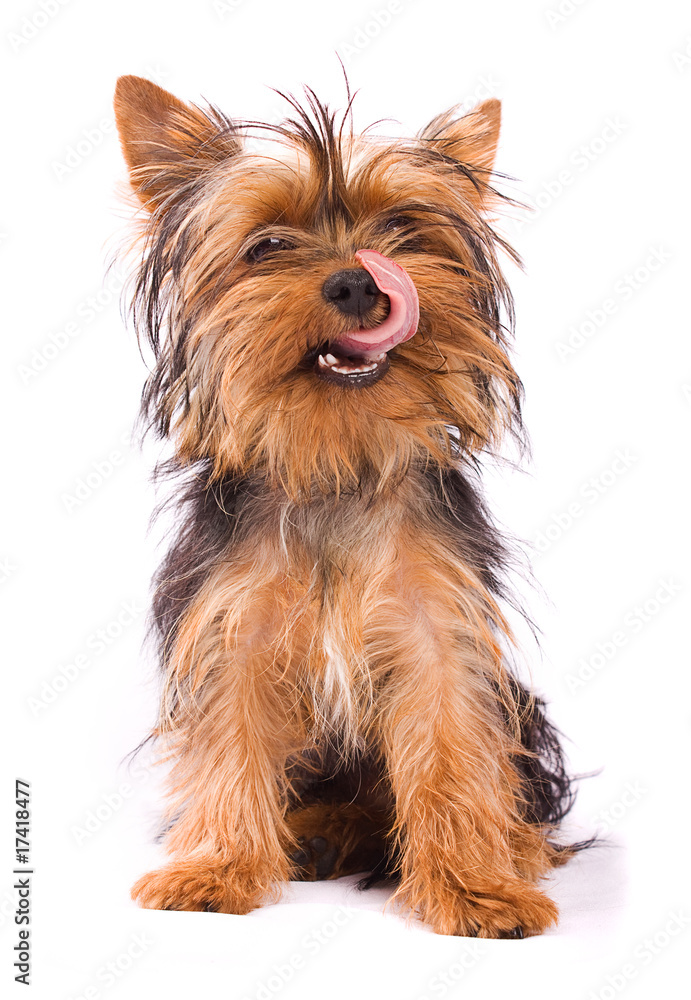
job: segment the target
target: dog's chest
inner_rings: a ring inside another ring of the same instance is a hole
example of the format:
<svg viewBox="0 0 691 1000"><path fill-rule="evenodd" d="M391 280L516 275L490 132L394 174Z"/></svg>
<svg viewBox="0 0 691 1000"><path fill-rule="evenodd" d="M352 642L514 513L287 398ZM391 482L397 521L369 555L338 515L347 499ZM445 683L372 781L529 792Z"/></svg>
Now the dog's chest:
<svg viewBox="0 0 691 1000"><path fill-rule="evenodd" d="M368 504L350 498L339 503L311 504L305 507L285 506L278 521L277 539L287 574L297 582L297 592L304 602L311 652L305 678L315 704L315 714L327 728L347 741L357 741L362 722L369 712L372 696L372 679L366 639L367 628L377 613L378 597L394 569L397 550L400 546L401 524L399 504L392 500L386 504Z"/></svg>

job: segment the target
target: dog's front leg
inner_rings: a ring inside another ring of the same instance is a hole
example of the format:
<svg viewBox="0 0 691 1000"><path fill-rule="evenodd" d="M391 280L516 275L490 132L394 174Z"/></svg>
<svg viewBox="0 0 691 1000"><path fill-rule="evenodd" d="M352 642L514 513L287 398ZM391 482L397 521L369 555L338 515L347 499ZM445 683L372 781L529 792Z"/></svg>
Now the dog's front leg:
<svg viewBox="0 0 691 1000"><path fill-rule="evenodd" d="M174 857L165 867L141 877L131 892L143 907L244 913L277 896L280 883L291 876L286 852L292 841L284 821L284 774L286 758L294 749L295 691L287 680L288 666L279 640L278 586L247 590L252 581L237 578L231 584L212 581L190 609L181 624L170 664L163 729L173 763L170 780L169 829L162 843ZM244 613L233 611L242 594Z"/></svg>
<svg viewBox="0 0 691 1000"><path fill-rule="evenodd" d="M379 696L379 734L396 803L396 833L400 851L401 883L393 898L441 933L487 937L519 936L540 932L556 921L557 908L531 881L549 868L549 848L543 831L521 818L521 787L511 756L518 750L497 702L502 661L486 619L488 605L469 573L463 578L449 565L408 548L406 558L398 564L394 587L380 604L380 635L374 643L384 679Z"/></svg>

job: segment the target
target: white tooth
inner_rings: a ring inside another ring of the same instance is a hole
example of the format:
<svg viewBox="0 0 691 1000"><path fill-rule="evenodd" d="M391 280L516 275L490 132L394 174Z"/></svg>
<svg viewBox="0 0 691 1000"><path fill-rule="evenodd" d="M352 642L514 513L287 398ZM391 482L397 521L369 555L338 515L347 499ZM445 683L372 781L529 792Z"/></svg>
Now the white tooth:
<svg viewBox="0 0 691 1000"><path fill-rule="evenodd" d="M325 359L322 355L319 355L318 359L318 363L323 366L327 366L327 363Z"/></svg>
<svg viewBox="0 0 691 1000"><path fill-rule="evenodd" d="M335 365L337 362L337 358L333 355L328 353L325 357L325 362L330 365Z"/></svg>

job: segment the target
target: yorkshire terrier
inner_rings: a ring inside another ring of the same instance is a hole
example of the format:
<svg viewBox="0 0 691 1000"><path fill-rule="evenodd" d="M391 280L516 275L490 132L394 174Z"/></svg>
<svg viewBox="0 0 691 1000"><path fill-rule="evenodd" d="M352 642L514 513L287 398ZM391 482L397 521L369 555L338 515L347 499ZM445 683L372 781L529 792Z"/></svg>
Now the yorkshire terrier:
<svg viewBox="0 0 691 1000"><path fill-rule="evenodd" d="M368 873L367 885L386 877L394 882L393 902L443 934L512 938L539 933L557 921L557 907L536 883L579 848L552 839L574 796L557 733L545 717L543 703L520 683L510 668L511 630L504 614L508 550L486 508L476 479L481 455L495 452L506 432L522 442L521 383L507 354L513 311L498 252L515 256L490 224L501 196L491 184L500 124L500 103L490 99L461 117L451 111L436 118L412 141L353 135L351 109L337 117L308 90L303 104L288 96L291 117L276 126L234 122L213 107L190 106L145 79L125 75L117 83L114 111L132 187L141 207L141 253L131 299L135 325L156 359L143 393L142 416L175 450L167 469L183 474L181 527L157 575L153 613L165 683L155 736L170 767L168 812L162 841L173 859L137 881L131 894L143 907L242 914L279 896L284 881Z"/></svg>

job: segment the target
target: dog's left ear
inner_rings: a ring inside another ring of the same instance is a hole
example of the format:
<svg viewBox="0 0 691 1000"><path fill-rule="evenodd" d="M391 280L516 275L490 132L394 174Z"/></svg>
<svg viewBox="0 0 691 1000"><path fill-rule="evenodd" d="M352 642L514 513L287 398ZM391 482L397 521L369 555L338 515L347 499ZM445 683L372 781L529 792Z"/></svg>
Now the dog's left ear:
<svg viewBox="0 0 691 1000"><path fill-rule="evenodd" d="M115 118L132 185L140 200L151 210L165 201L168 205L192 183L199 179L210 167L239 153L241 149L239 136L225 120L212 109L208 112L183 102L149 80L134 76L123 76L118 79L114 99Z"/></svg>
<svg viewBox="0 0 691 1000"><path fill-rule="evenodd" d="M433 119L419 135L419 139L424 146L465 165L475 172L481 185L488 182L493 168L499 137L501 118L501 102L495 98L484 101L470 112L459 118L453 109ZM479 201L481 199L480 192L476 192Z"/></svg>

